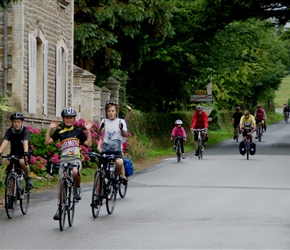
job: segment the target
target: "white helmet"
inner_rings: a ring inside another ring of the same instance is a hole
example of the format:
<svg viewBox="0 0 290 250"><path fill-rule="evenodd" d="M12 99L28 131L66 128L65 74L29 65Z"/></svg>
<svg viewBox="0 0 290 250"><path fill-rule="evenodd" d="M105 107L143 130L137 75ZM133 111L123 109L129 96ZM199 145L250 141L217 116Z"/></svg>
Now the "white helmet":
<svg viewBox="0 0 290 250"><path fill-rule="evenodd" d="M200 105L199 104L196 108L196 110L201 111L199 110L203 110L203 107Z"/></svg>
<svg viewBox="0 0 290 250"><path fill-rule="evenodd" d="M184 123L179 119L175 121L175 124L178 125L182 125Z"/></svg>

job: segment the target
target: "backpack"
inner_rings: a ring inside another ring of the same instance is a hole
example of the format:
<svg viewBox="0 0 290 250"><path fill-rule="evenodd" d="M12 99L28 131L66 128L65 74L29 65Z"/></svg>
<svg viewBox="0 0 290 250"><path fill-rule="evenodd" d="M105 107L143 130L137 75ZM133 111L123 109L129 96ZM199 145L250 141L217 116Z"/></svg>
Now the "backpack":
<svg viewBox="0 0 290 250"><path fill-rule="evenodd" d="M125 175L128 176L132 175L134 172L134 167L130 159L128 158L124 158L124 159Z"/></svg>

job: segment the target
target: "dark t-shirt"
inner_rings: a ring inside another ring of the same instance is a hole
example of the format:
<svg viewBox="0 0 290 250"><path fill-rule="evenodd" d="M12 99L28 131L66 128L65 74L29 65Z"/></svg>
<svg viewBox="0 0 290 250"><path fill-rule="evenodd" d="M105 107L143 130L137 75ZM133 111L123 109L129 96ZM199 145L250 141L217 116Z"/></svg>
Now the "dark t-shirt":
<svg viewBox="0 0 290 250"><path fill-rule="evenodd" d="M24 154L23 141L26 140L29 142L30 140L30 132L24 125L20 133L15 133L13 132L13 128L12 126L5 132L4 139L9 141L10 143L11 149L10 154L12 154L17 156L21 156Z"/></svg>
<svg viewBox="0 0 290 250"><path fill-rule="evenodd" d="M237 125L240 123L240 120L243 115L242 112L235 112L232 117L234 120L234 124Z"/></svg>

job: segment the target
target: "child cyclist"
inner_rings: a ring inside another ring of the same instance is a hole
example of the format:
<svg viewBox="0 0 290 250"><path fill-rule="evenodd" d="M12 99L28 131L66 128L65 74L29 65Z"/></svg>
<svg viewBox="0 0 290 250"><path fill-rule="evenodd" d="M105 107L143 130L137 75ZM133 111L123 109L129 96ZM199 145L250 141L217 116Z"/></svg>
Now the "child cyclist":
<svg viewBox="0 0 290 250"><path fill-rule="evenodd" d="M45 144L50 144L60 140L62 153L61 154L60 164L69 163L73 164L75 166L73 169L74 180L76 184L76 199L80 200L82 195L82 191L80 186L81 182L81 177L82 161L80 153L80 145L82 144L88 147L92 146L92 138L90 130L93 124L91 120L87 121L85 124L87 135L85 134L83 130L74 126L75 118L77 114L74 108L69 107L65 107L61 113L62 118L64 126L63 128L59 128L59 122L56 120L51 121L46 133ZM55 220L59 220L59 211L58 209L53 218ZM60 167L59 172L59 176L61 180L62 177L62 171ZM53 133L53 135L51 131L56 129ZM59 198L59 191L58 193L58 200Z"/></svg>
<svg viewBox="0 0 290 250"><path fill-rule="evenodd" d="M122 144L127 136L127 125L125 120L118 118L119 108L118 104L113 101L107 101L105 108L106 118L102 120L98 129L97 130L98 135L103 133L103 137L102 142L98 144L98 151L102 153L113 153L118 156L115 162L115 177L118 177L122 172L121 181L125 178L124 167L123 163ZM100 199L96 198L91 206L97 207ZM99 194L99 190L97 187L96 193Z"/></svg>
<svg viewBox="0 0 290 250"><path fill-rule="evenodd" d="M183 124L182 120L179 120L179 119L175 121L175 125L172 131L171 136L171 140L175 140L173 148L175 151L177 142L178 139L175 137L183 137L183 140L180 140L182 156L183 160L185 157L184 152L184 148L183 141L186 141L187 136L185 130L182 126Z"/></svg>

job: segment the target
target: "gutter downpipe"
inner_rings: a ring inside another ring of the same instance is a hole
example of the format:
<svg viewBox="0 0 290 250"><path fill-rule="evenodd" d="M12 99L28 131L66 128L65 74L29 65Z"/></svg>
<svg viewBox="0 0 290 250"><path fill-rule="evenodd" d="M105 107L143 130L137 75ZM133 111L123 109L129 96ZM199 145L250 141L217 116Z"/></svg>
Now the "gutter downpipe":
<svg viewBox="0 0 290 250"><path fill-rule="evenodd" d="M8 11L6 7L4 10L4 92L3 94L4 98L7 98L7 93L8 75ZM4 102L4 105L6 105L6 99Z"/></svg>

